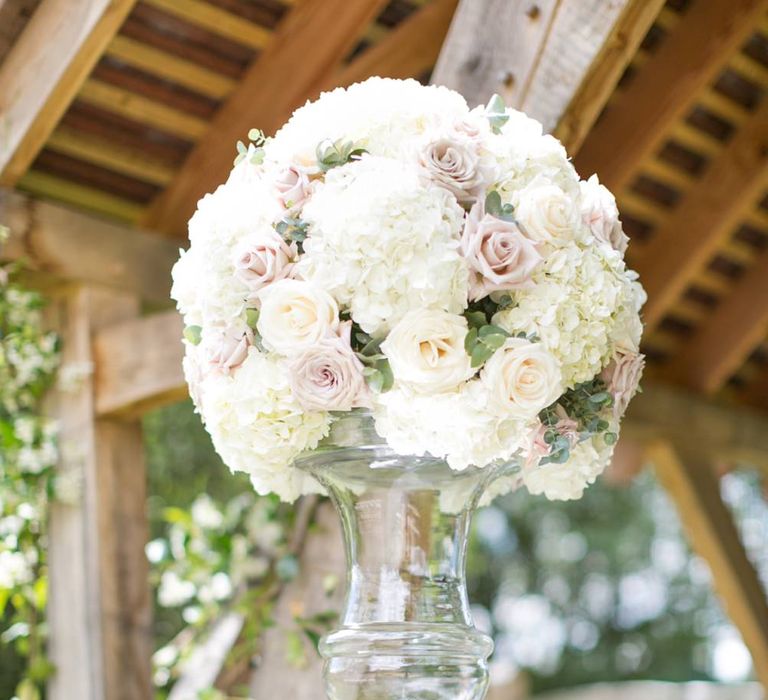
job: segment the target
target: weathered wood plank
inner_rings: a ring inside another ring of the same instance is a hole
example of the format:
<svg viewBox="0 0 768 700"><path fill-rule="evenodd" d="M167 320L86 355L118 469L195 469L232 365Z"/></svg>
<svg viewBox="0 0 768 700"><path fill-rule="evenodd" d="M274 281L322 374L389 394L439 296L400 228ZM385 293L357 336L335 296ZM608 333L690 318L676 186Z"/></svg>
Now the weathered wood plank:
<svg viewBox="0 0 768 700"><path fill-rule="evenodd" d="M0 220L10 227L11 237L5 246L0 247L0 260L6 261L23 259L38 276L73 282L89 282L132 293L148 301L170 305L170 269L178 257L178 245L164 237L110 222L60 206L36 200L27 196L0 188Z"/></svg>
<svg viewBox="0 0 768 700"><path fill-rule="evenodd" d="M280 127L293 110L309 98L316 96L318 88L329 80L364 30L385 4L385 0L305 0L290 11L275 33L274 39L255 61L236 90L217 113L206 134L197 144L174 181L156 200L144 220L150 227L177 234L183 232L199 198L225 180L231 168L235 143L245 138L250 128L257 126L270 134ZM307 60L307 47L312 47L312 60ZM225 145L232 144L231 152Z"/></svg>
<svg viewBox="0 0 768 700"><path fill-rule="evenodd" d="M602 119L600 125L589 134L575 159L575 166L584 177L597 172L605 185L616 192L627 184L641 162L657 150L673 126L693 105L702 89L711 83L732 55L748 37L768 4L765 0L730 0L713 2L694 2L686 13L684 21L679 23Z"/></svg>
<svg viewBox="0 0 768 700"><path fill-rule="evenodd" d="M718 481L712 469L687 459L666 442L656 442L649 450L650 459L655 463L657 476L675 504L691 545L707 562L712 572L713 585L721 600L728 615L739 630L752 655L756 674L764 685L768 687L768 605L766 595L753 565L748 558L730 513L721 498Z"/></svg>
<svg viewBox="0 0 768 700"><path fill-rule="evenodd" d="M140 424L97 421L94 412L91 337L96 328L134 316L139 307L136 298L91 288L75 287L56 299L51 308L52 324L60 331L63 342L62 375L69 375L69 381L51 396L51 408L60 424L59 499L52 504L49 535L50 601L48 614L51 658L57 669L49 685L50 700L149 700L152 696L150 660L152 647L151 600L148 585L148 564L143 550L148 536L145 514L146 494L143 451Z"/></svg>
<svg viewBox="0 0 768 700"><path fill-rule="evenodd" d="M95 64L133 6L136 0L43 0L0 68L0 130L4 134L0 144L0 184L14 185L27 169L72 101Z"/></svg>

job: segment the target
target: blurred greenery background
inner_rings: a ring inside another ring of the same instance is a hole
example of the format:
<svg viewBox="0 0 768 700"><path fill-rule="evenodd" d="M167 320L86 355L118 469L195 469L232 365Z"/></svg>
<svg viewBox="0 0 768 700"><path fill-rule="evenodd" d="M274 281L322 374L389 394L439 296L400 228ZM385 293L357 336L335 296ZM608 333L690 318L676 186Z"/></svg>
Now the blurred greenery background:
<svg viewBox="0 0 768 700"><path fill-rule="evenodd" d="M686 546L673 507L648 472L628 486L616 487L601 480L579 502L555 503L521 493L503 497L477 515L470 547L469 566L470 595L477 624L494 635L497 647L493 660L497 673L527 672L534 692L586 683L635 679L743 681L751 676L750 656L711 593L708 568ZM264 575L270 557L280 557L281 526L291 514L274 500L255 497L246 478L231 475L218 458L190 403L183 403L149 414L144 421L148 461L151 540L148 550L156 599L156 685L162 698L173 680L173 667L179 653L172 643L183 629L210 623L242 580ZM724 496L736 509L745 539L765 579L768 567L764 546L768 509L754 475L742 472L724 477ZM11 698L21 663L9 644L0 648L0 698Z"/></svg>

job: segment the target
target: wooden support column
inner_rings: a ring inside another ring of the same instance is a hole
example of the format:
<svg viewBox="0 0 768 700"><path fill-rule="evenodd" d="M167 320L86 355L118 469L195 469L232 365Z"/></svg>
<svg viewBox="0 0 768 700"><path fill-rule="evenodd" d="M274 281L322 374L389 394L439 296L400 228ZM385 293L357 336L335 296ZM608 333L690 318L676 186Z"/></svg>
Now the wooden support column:
<svg viewBox="0 0 768 700"><path fill-rule="evenodd" d="M58 500L52 505L49 543L50 592L49 596L50 656L57 669L49 685L49 700L150 700L152 693L150 661L152 648L151 603L144 546L148 538L145 469L140 422L97 418L94 397L95 368L91 341L97 329L133 318L138 312L137 298L102 288L80 285L64 290L51 304L52 325L58 329L64 345L59 388L50 400L60 425L60 452Z"/></svg>
<svg viewBox="0 0 768 700"><path fill-rule="evenodd" d="M757 678L768 688L768 605L765 591L752 564L748 558L731 516L720 495L718 480L711 468L694 463L677 452L669 442L659 441L649 447L649 454L656 467L657 476L674 502L693 549L707 561L712 573L714 587L734 625L738 628L752 655Z"/></svg>

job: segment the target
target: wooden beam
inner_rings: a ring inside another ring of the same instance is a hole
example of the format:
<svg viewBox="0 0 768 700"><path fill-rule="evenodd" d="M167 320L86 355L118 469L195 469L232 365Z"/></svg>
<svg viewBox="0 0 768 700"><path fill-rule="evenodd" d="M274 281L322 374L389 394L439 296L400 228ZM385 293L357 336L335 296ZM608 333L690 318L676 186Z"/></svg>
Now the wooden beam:
<svg viewBox="0 0 768 700"><path fill-rule="evenodd" d="M347 86L374 76L405 79L419 76L434 66L451 22L458 0L434 0L415 13L389 33L379 42L362 53L359 57L343 68L322 89L328 90L338 86Z"/></svg>
<svg viewBox="0 0 768 700"><path fill-rule="evenodd" d="M736 226L763 193L768 182L768 99L764 99L761 104L717 158L711 162L696 188L683 200L655 233L653 238L634 265L639 273L649 298L644 310L644 320L647 328L654 329L692 280L733 232Z"/></svg>
<svg viewBox="0 0 768 700"><path fill-rule="evenodd" d="M15 45L0 68L0 130L3 134L0 144L0 185L14 185L28 168L63 115L101 55L133 7L136 0L43 0Z"/></svg>
<svg viewBox="0 0 768 700"><path fill-rule="evenodd" d="M711 570L713 585L723 604L726 612L740 632L752 655L756 674L764 686L768 687L768 605L766 595L753 565L748 557L728 509L722 501L717 478L712 469L683 457L666 442L657 442L649 449L650 458L655 463L657 476L673 500L692 547L708 564Z"/></svg>
<svg viewBox="0 0 768 700"><path fill-rule="evenodd" d="M0 189L0 220L10 227L11 237L5 246L0 246L0 261L24 260L37 276L60 280L98 283L110 288L132 293L147 301L169 305L170 269L178 257L178 244L160 236L119 225L63 207L39 201L18 193Z"/></svg>
<svg viewBox="0 0 768 700"><path fill-rule="evenodd" d="M628 183L639 164L659 148L673 125L685 115L695 103L700 92L715 79L729 59L754 30L768 3L764 0L729 0L710 2L694 2L687 11L684 19L670 34L605 115L599 126L589 134L574 162L583 177L597 172L605 185L614 191L619 191Z"/></svg>
<svg viewBox="0 0 768 700"><path fill-rule="evenodd" d="M559 135L565 137L569 145L577 146L605 104L621 74L663 4L663 0L561 0L536 3L501 0L464 0L459 6L432 79L434 83L447 85L462 92L471 106L486 102L493 93L500 93L508 104L524 111L542 122L546 131L552 131L560 121L565 119Z"/></svg>
<svg viewBox="0 0 768 700"><path fill-rule="evenodd" d="M571 26L572 34L565 33L565 44L568 48L571 36L579 36L589 27L592 43L574 42L574 46L581 45L581 49L574 58L571 50L555 52L550 61L543 60L527 102L533 102L533 96L538 95L550 105L556 106L556 101L541 94L547 84L561 100L570 98L567 108L557 120L557 111L547 115L544 128L550 129L553 124L557 125L553 132L572 156L576 154L614 91L622 75L637 52L643 39L665 6L665 0L632 0L628 2L610 4L608 10L587 15L587 21ZM567 22L557 24L560 31L569 27ZM588 69L584 73L584 67L589 59ZM603 36L602 48L598 44ZM576 15L575 21L583 19ZM574 83L578 86L574 93ZM545 116L543 108L540 115ZM620 8L620 14L614 14ZM564 89L569 92L562 95Z"/></svg>
<svg viewBox="0 0 768 700"><path fill-rule="evenodd" d="M708 394L714 394L722 388L730 377L734 375L752 353L764 340L768 331L768 254L763 253L696 332L693 338L685 343L685 348L670 369L671 374L693 388Z"/></svg>
<svg viewBox="0 0 768 700"><path fill-rule="evenodd" d="M225 181L232 164L235 143L245 138L250 128L257 126L271 134L286 121L292 111L306 100L316 96L318 88L330 79L364 30L386 4L385 0L305 0L290 11L275 33L274 38L247 72L240 85L218 112L206 133L186 160L175 180L155 201L144 221L150 227L177 234L182 233L200 197ZM311 61L307 57L308 47L312 47Z"/></svg>
<svg viewBox="0 0 768 700"><path fill-rule="evenodd" d="M183 323L180 315L175 311L168 311L130 320L110 326L97 333L94 339L94 355L96 363L95 392L95 410L98 415L138 416L158 406L183 400L188 395L181 364L183 353L182 341Z"/></svg>
<svg viewBox="0 0 768 700"><path fill-rule="evenodd" d="M154 641L151 620L152 603L148 583L148 563L143 550L148 539L145 472L140 423L97 420L94 414L91 337L97 328L132 317L139 310L136 298L92 288L75 287L53 301L49 310L53 324L63 339L62 375L69 369L72 376L50 399L59 427L58 498L51 505L49 556L50 580L48 620L50 632L50 657L56 668L49 685L48 696L52 700L148 700L153 696L150 661Z"/></svg>

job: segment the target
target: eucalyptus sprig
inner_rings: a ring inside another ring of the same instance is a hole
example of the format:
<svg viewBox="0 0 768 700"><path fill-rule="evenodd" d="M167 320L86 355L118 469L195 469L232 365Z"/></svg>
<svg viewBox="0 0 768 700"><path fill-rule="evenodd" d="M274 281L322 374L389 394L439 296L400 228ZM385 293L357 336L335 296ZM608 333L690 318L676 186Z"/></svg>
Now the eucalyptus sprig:
<svg viewBox="0 0 768 700"><path fill-rule="evenodd" d="M506 112L506 105L500 95L494 94L487 104L485 114L490 124L493 133L497 134L501 134L501 128L509 121L509 116Z"/></svg>
<svg viewBox="0 0 768 700"><path fill-rule="evenodd" d="M301 219L294 217L286 217L273 225L275 229L287 243L296 243L300 253L303 253L303 244L308 235L309 224Z"/></svg>
<svg viewBox="0 0 768 700"><path fill-rule="evenodd" d="M251 129L248 134L249 146L241 141L237 141L237 150L238 154L233 162L235 166L244 160L251 151L250 162L255 165L259 165L263 162L265 154L264 146L267 140L263 131L259 129Z"/></svg>
<svg viewBox="0 0 768 700"><path fill-rule="evenodd" d="M392 388L394 381L394 376L388 358L382 353L380 348L383 338L375 338L357 328L353 335L353 348L357 356L364 365L363 374L370 388L377 393L384 393Z"/></svg>
<svg viewBox="0 0 768 700"><path fill-rule="evenodd" d="M511 222L515 222L514 211L514 207L510 203L502 204L502 200L498 191L493 190L488 193L485 200L485 212L501 220Z"/></svg>
<svg viewBox="0 0 768 700"><path fill-rule="evenodd" d="M322 172L327 172L332 169L343 165L353 160L359 159L367 151L363 148L349 141L340 140L334 141L327 139L318 144L316 150L316 154L319 166Z"/></svg>
<svg viewBox="0 0 768 700"><path fill-rule="evenodd" d="M479 367L487 361L506 341L512 334L499 326L486 323L486 315L481 311L471 311L464 314L470 327L465 339L464 347L471 360L471 366L475 368Z"/></svg>

